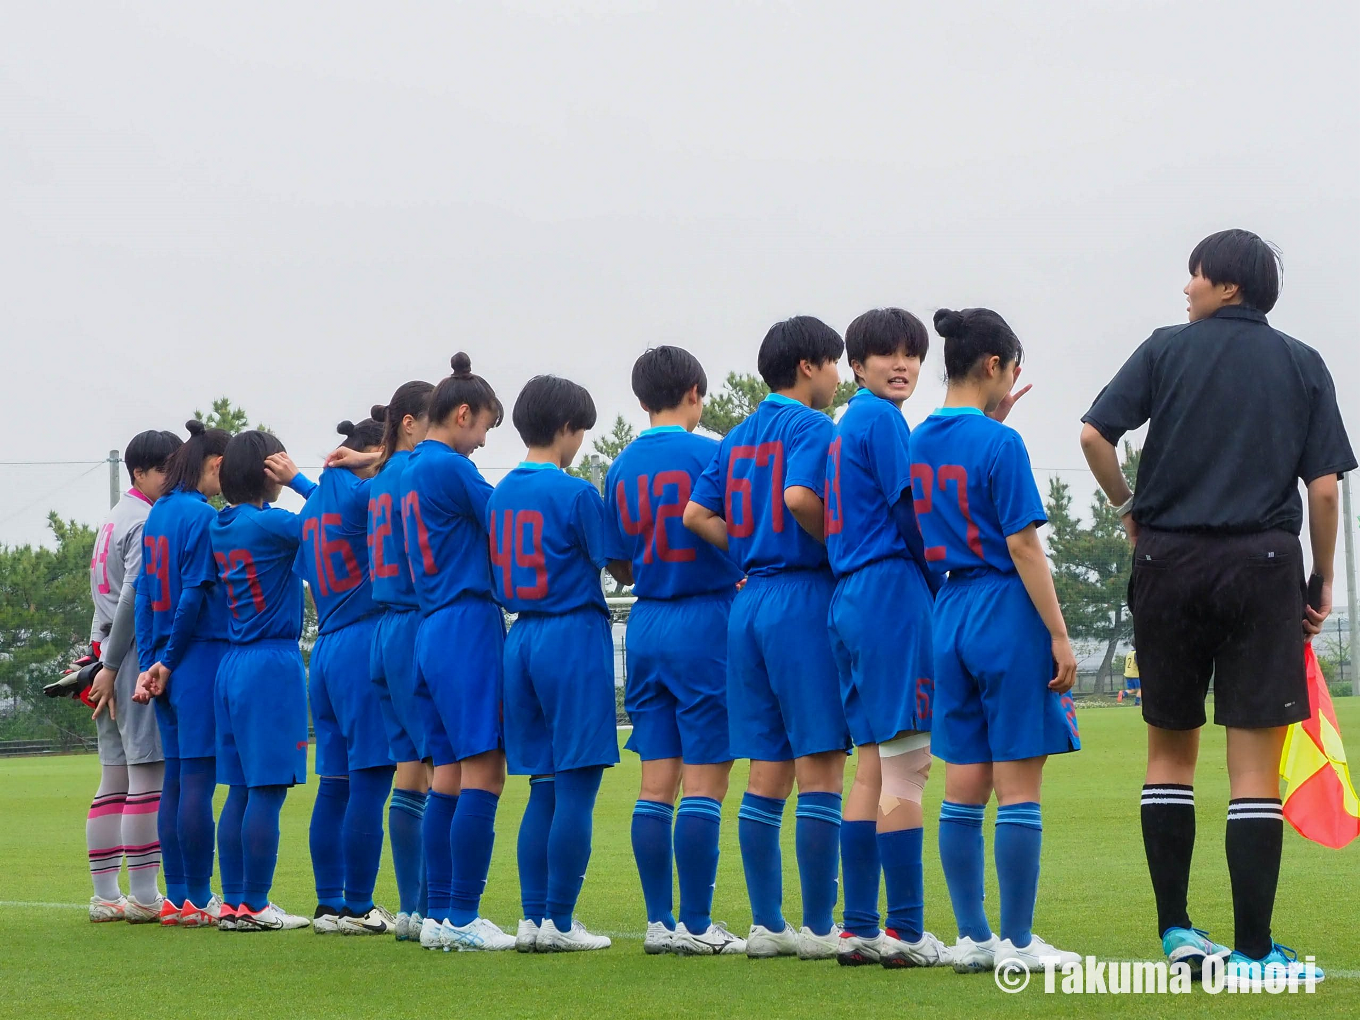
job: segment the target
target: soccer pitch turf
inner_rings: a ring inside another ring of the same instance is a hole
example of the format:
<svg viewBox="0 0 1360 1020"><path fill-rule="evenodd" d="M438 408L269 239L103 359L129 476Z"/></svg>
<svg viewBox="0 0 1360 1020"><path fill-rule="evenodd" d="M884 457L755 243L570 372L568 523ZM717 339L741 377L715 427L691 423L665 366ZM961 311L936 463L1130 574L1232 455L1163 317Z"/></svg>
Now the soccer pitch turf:
<svg viewBox="0 0 1360 1020"><path fill-rule="evenodd" d="M1318 1016L1360 1016L1360 841L1340 853L1306 842L1287 827L1275 926L1276 938L1316 957L1330 975L1314 995L1211 995L1196 989L1193 1001L1153 995L1046 995L1041 978L1017 996L1002 993L988 974L960 976L949 970L885 970L781 959L647 957L640 946L645 917L630 848L629 821L637 790L638 760L625 751L622 765L607 772L596 812L594 850L578 913L591 929L613 935L614 947L601 953L551 956L431 953L395 940L313 935L310 931L247 935L88 923L83 821L99 772L94 756L0 761L0 1017L405 1017L468 1015L495 1017L884 1017L908 1011L943 1017L1070 1015L1271 1015L1302 1010ZM1105 708L1080 713L1084 751L1052 759L1045 773L1044 851L1036 930L1060 946L1108 960L1156 959L1154 908L1142 853L1138 804L1145 736L1137 710ZM1200 824L1190 903L1195 922L1225 940L1231 938L1232 918L1222 846L1227 797L1223 730L1208 727L1196 790ZM314 780L288 797L274 897L282 906L310 915L314 900L307 845ZM515 835L528 784L520 777L508 783L483 912L511 932L520 914L514 862ZM723 852L713 915L743 934L750 922L737 846L736 810L746 771L739 764L724 811ZM927 792L926 921L929 928L951 942L955 931L935 845L935 824L943 785L939 762ZM791 800L783 835L786 913L796 925L799 916ZM1343 733L1360 748L1360 700L1346 698L1336 703ZM386 849L377 894L380 903L397 905ZM988 915L996 923L995 879L988 886ZM986 828L990 856L992 807Z"/></svg>

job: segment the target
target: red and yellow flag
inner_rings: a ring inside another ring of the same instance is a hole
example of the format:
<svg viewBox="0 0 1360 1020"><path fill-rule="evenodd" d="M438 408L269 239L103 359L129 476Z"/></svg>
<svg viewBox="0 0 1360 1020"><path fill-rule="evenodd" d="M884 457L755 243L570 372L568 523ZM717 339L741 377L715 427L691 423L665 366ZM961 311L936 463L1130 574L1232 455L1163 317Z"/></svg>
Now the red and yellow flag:
<svg viewBox="0 0 1360 1020"><path fill-rule="evenodd" d="M1286 781L1283 809L1284 816L1304 838L1335 849L1345 847L1360 834L1360 801L1352 783L1336 717L1325 680L1310 642L1304 649L1311 718L1288 728L1280 766L1281 775Z"/></svg>

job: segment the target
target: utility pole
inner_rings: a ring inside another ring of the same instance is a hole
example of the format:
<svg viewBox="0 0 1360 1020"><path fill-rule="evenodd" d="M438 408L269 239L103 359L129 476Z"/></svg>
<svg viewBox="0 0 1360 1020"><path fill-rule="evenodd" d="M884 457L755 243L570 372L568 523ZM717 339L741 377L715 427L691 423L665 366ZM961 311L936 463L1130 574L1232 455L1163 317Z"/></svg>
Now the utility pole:
<svg viewBox="0 0 1360 1020"><path fill-rule="evenodd" d="M601 458L595 454L591 454L587 460L591 482L603 494L603 464Z"/></svg>
<svg viewBox="0 0 1360 1020"><path fill-rule="evenodd" d="M1349 655L1352 667L1351 678L1353 696L1360 696L1360 670L1356 669L1356 656L1360 651L1360 613L1357 609L1360 598L1357 588L1354 532L1356 523L1351 497L1350 473L1342 479L1343 493L1344 537L1348 596L1349 638Z"/></svg>
<svg viewBox="0 0 1360 1020"><path fill-rule="evenodd" d="M109 466L109 484L110 504L111 508L116 505L120 497L119 475L120 457L119 450L109 450L107 461Z"/></svg>

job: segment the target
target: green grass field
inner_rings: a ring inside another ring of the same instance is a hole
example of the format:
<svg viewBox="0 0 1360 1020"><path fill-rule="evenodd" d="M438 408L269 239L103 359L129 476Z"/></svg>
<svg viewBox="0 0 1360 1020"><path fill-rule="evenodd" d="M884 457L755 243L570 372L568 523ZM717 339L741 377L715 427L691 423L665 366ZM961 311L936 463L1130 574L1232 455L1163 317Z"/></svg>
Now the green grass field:
<svg viewBox="0 0 1360 1020"><path fill-rule="evenodd" d="M629 843L629 819L639 777L636 759L625 752L623 764L607 773L595 819L595 845L578 915L592 928L616 936L610 951L570 956L435 954L393 941L295 933L242 935L88 923L83 821L99 770L93 756L0 761L0 1017L388 1016L601 1017L889 1016L900 1010L925 1008L942 1017L1076 1015L1272 1015L1292 1011L1351 1018L1360 1012L1360 842L1339 853L1305 842L1288 828L1275 923L1276 938L1316 957L1330 975L1313 996L1195 995L1195 1001L1167 1001L1159 996L1048 996L1038 980L1018 996L1000 993L989 975L959 976L949 970L892 972L783 959L645 957L639 940L645 919ZM1150 958L1157 952L1152 898L1143 860L1138 814L1144 730L1134 709L1093 709L1080 714L1086 750L1051 761L1046 777L1044 861L1036 929L1057 943L1106 960ZM1227 793L1222 731L1209 728L1197 788L1200 833L1191 893L1193 918L1226 941L1233 931L1222 845ZM307 847L307 826L314 785L295 790L286 805L275 900L308 915L314 903ZM527 783L512 779L501 808L498 842L483 911L511 931L519 914L513 843ZM750 923L736 843L736 796L726 804L715 916L742 933ZM934 841L934 822L927 821L927 925L949 942L955 933ZM791 921L799 917L790 807L784 835L786 907ZM1360 700L1337 699L1342 730L1360 748ZM385 855L378 899L395 907L393 875ZM927 819L936 817L943 784L938 774L928 790ZM988 893L992 921L997 919L994 881Z"/></svg>

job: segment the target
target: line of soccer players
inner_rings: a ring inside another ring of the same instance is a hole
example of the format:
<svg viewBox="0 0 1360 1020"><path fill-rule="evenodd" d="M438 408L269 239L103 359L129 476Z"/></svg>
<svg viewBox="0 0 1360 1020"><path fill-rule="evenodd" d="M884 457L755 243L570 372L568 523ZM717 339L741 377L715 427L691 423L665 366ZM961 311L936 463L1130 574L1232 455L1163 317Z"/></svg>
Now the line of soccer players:
<svg viewBox="0 0 1360 1020"><path fill-rule="evenodd" d="M631 836L647 909L646 953L773 955L976 971L1013 959L1033 968L1059 952L1031 932L1041 845L1040 785L1045 757L1080 747L1070 697L1076 665L1036 528L1046 520L1022 439L1002 422L1016 399L1022 345L1001 317L988 309L936 312L949 386L945 404L911 434L902 413L929 347L926 327L906 310L887 308L860 315L842 337L818 319L800 316L775 324L761 343L757 367L772 393L720 443L695 434L708 384L700 363L679 347L649 349L633 366L632 387L652 423L610 466L604 493L566 472L597 416L590 394L565 378L536 376L520 392L510 416L528 452L494 489L469 459L504 415L500 399L462 353L439 385L410 381L346 435L317 484L303 478L275 436L258 431L233 437L191 421L185 444L164 433L154 457L127 456L137 496L110 515L120 600L105 590L105 662L93 698L118 719L109 743L152 701L166 764L157 818L167 895L138 887L126 898L99 873L90 917L254 931L301 927L417 940L426 949L568 951L609 947L574 916L591 849L593 807L605 768L617 763L611 629L599 571L605 569L637 595L626 633L628 745L643 761ZM309 700L319 781L310 842L319 905L310 921L271 904L281 808L289 785L305 781ZM530 777L517 848L523 917L512 936L480 914L506 773ZM744 940L711 919L722 806L734 757L752 763L737 823L753 924ZM923 929L922 798L933 752L947 763L938 843L959 932L951 947ZM795 840L804 915L797 931L782 913L781 819L796 783ZM983 910L983 810L995 791L998 802L994 849L1002 903L996 934ZM400 902L395 917L372 900L387 815ZM828 415L845 352L860 387L835 425ZM299 653L305 580L320 625L308 672ZM216 827L222 894L211 893L214 784L231 787ZM127 642L131 615L139 662L120 671L107 652ZM271 506L286 484L307 498L300 514ZM843 805L846 753L859 749L854 782ZM844 926L834 923L839 871L844 873Z"/></svg>

